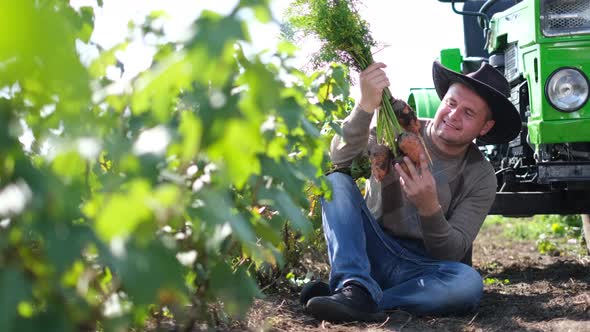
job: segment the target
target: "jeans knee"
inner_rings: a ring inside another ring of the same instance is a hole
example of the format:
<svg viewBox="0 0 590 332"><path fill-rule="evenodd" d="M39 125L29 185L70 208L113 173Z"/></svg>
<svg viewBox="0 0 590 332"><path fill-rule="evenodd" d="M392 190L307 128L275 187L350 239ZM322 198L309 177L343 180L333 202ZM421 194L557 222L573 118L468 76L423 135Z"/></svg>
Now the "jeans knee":
<svg viewBox="0 0 590 332"><path fill-rule="evenodd" d="M439 271L439 275L435 278L440 282L435 291L431 293L427 301L421 303L421 306L417 306L415 310L417 314L460 314L470 312L474 310L478 307L483 291L483 284L480 276L476 270L462 263L448 263Z"/></svg>
<svg viewBox="0 0 590 332"><path fill-rule="evenodd" d="M356 224L361 225L360 221L362 217L362 206L364 200L355 182L349 175L336 172L327 176L328 181L332 184L331 198L321 197L322 211L322 217L324 225L328 224L333 226L337 224Z"/></svg>
<svg viewBox="0 0 590 332"><path fill-rule="evenodd" d="M462 313L475 310L478 306L483 293L483 283L480 274L473 268L464 264L457 263L457 272L455 282L451 283L453 284L452 290L449 295L449 311L455 313Z"/></svg>
<svg viewBox="0 0 590 332"><path fill-rule="evenodd" d="M337 187L340 191L341 189L350 188L356 188L356 184L350 175L340 172L334 172L326 176L327 179L331 184L334 191Z"/></svg>
<svg viewBox="0 0 590 332"><path fill-rule="evenodd" d="M465 265L466 272L464 272L465 278L467 281L471 290L473 296L475 296L479 299L480 299L483 293L483 282L480 274L473 268L469 266Z"/></svg>
<svg viewBox="0 0 590 332"><path fill-rule="evenodd" d="M327 202L335 202L336 205L352 203L357 206L364 200L362 196L358 187L352 178L352 177L346 174L338 172L333 173L328 175L327 178L331 185L331 199L322 199L322 204L325 204Z"/></svg>

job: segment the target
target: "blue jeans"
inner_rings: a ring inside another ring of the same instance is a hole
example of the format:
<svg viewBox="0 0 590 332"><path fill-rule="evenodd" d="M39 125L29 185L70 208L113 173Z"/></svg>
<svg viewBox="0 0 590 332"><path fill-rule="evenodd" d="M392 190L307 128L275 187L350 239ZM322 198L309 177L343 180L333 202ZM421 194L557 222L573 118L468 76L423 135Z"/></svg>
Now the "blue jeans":
<svg viewBox="0 0 590 332"><path fill-rule="evenodd" d="M330 201L322 198L322 214L324 233L327 243L331 268L330 279L330 287L332 291L340 289L348 281L355 280L366 287L381 310L397 308L419 315L434 315L467 313L477 308L483 292L483 285L481 277L472 267L458 262L437 260L429 257L422 245L412 241L397 239L385 233L369 211L358 188L350 176L342 173L332 173L327 177L332 185L332 197Z"/></svg>

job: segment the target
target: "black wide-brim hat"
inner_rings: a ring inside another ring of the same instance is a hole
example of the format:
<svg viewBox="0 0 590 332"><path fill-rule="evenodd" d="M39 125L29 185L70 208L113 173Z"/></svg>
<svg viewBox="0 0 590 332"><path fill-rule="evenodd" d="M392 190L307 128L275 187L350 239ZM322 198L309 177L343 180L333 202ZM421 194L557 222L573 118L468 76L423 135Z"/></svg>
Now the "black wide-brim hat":
<svg viewBox="0 0 590 332"><path fill-rule="evenodd" d="M446 68L436 61L433 64L433 80L436 92L441 100L442 100L450 86L455 83L462 83L471 89L487 102L492 114L492 117L495 123L488 133L477 138L487 144L498 144L510 142L518 135L522 127L521 119L518 111L508 98L510 95L510 89L509 84L503 75L489 64L485 63L475 72L465 75L456 72Z"/></svg>

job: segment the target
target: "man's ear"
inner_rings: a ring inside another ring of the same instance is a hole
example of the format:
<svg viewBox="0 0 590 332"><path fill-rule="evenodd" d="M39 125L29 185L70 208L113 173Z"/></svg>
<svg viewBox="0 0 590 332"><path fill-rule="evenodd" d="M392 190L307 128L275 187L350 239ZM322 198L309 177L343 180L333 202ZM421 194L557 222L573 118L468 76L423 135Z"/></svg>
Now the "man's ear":
<svg viewBox="0 0 590 332"><path fill-rule="evenodd" d="M487 120L480 131L479 135L482 136L488 133L495 124L495 120Z"/></svg>

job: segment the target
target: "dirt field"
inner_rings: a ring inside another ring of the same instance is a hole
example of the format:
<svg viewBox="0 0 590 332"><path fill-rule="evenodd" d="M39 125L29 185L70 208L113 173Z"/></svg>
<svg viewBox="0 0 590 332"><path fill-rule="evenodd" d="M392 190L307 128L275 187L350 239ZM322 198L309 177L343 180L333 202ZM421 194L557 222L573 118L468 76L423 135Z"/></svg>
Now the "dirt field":
<svg viewBox="0 0 590 332"><path fill-rule="evenodd" d="M502 225L492 225L482 230L476 241L474 249L474 267L479 271L486 282L483 299L478 313L467 316L435 317L414 317L402 311L392 312L388 320L378 324L366 324L354 323L339 325L318 321L305 314L298 302L297 287L268 287L274 290L263 300L257 300L246 321L232 323L223 330L280 331L435 331L590 331L590 257L570 254L556 256L542 255L536 250L534 241L524 241L510 240L502 234ZM316 261L312 264L315 275L327 275L327 265Z"/></svg>

